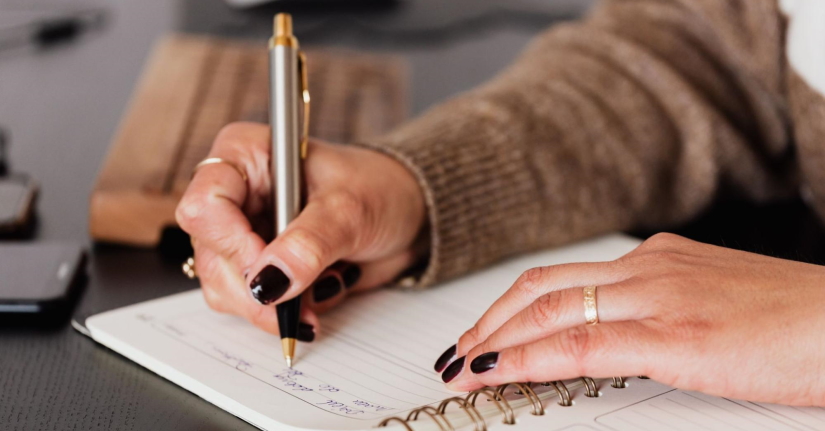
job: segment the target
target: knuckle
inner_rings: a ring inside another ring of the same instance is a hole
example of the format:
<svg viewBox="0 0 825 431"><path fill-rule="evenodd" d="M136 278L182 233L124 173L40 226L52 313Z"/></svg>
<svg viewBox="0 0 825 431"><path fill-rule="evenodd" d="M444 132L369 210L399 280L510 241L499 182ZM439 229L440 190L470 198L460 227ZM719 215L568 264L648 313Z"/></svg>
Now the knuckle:
<svg viewBox="0 0 825 431"><path fill-rule="evenodd" d="M221 128L216 136L216 141L231 140L238 140L240 137L245 135L246 130L250 127L250 123L237 121L225 125Z"/></svg>
<svg viewBox="0 0 825 431"><path fill-rule="evenodd" d="M219 148L224 157L230 156L240 162L245 157L257 152L257 150L268 148L264 137L269 133L269 126L259 123L238 121L223 126L216 135L213 145L213 150ZM269 156L268 151L264 160L268 160Z"/></svg>
<svg viewBox="0 0 825 431"><path fill-rule="evenodd" d="M480 329L478 323L477 323L467 331L459 338L458 345L460 347L471 347L477 345L479 340Z"/></svg>
<svg viewBox="0 0 825 431"><path fill-rule="evenodd" d="M558 320L562 297L561 292L555 291L541 296L529 307L528 315L529 323L537 327L544 328L552 326Z"/></svg>
<svg viewBox="0 0 825 431"><path fill-rule="evenodd" d="M516 288L522 293L530 297L537 297L543 293L546 279L552 271L551 267L536 267L526 271L520 276L516 282Z"/></svg>
<svg viewBox="0 0 825 431"><path fill-rule="evenodd" d="M179 203L176 208L175 215L176 221L183 230L191 234L196 228L201 215L208 204L206 199L203 196L187 194Z"/></svg>
<svg viewBox="0 0 825 431"><path fill-rule="evenodd" d="M527 350L523 345L519 345L508 349L508 354L507 356L510 367L514 370L526 371L530 369L529 359Z"/></svg>
<svg viewBox="0 0 825 431"><path fill-rule="evenodd" d="M643 245L647 244L650 247L658 247L671 245L678 242L682 241L683 239L681 236L670 233L662 232L653 235L645 241L644 241Z"/></svg>
<svg viewBox="0 0 825 431"><path fill-rule="evenodd" d="M561 351L566 353L568 356L577 367L577 372L581 375L587 375L587 365L592 354L593 344L592 332L585 326L577 326L564 331L561 335L559 339Z"/></svg>

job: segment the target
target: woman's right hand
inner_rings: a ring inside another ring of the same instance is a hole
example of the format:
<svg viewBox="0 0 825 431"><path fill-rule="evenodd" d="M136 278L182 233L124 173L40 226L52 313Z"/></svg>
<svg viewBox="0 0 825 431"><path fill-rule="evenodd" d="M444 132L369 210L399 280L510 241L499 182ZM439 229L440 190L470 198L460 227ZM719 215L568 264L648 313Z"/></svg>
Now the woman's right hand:
<svg viewBox="0 0 825 431"><path fill-rule="evenodd" d="M206 302L215 310L242 316L267 332L278 334L278 325L274 305L306 292L303 301L302 321L316 329L302 325L303 338L311 339L319 326L316 313L325 311L341 301L349 292L373 288L390 282L418 259L414 244L426 220L424 196L412 172L388 156L368 149L311 141L304 168L307 196L304 210L281 235L268 244L261 238L272 233L272 215L269 137L271 132L267 125L254 123L232 123L219 133L208 156L222 158L245 170L248 180L230 165L224 163L205 165L196 172L176 211L176 218L181 227L190 234L195 252L196 268Z"/></svg>

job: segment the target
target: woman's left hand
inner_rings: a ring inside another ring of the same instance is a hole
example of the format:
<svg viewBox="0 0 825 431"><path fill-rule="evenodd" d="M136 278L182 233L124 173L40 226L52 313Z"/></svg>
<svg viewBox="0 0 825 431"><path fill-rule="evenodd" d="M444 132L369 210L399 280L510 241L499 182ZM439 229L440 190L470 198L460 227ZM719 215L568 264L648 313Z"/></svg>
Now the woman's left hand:
<svg viewBox="0 0 825 431"><path fill-rule="evenodd" d="M458 342L455 361L441 375L451 389L464 391L516 381L544 382L579 377L646 376L674 387L713 395L784 404L825 406L825 267L801 263L707 245L669 234L658 234L627 255L612 262L570 264L530 269L508 290ZM596 285L599 324L585 325L583 287Z"/></svg>

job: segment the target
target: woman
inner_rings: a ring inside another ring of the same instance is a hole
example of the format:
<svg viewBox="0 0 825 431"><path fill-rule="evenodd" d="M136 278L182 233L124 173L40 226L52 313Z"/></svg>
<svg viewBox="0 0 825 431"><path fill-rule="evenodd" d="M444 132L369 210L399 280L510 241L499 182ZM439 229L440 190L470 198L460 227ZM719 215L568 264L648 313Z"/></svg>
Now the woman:
<svg viewBox="0 0 825 431"><path fill-rule="evenodd" d="M636 228L663 229L693 217L718 196L736 196L764 202L801 192L818 214L825 216L825 58L821 48L825 35L825 3L816 1L734 0L641 0L605 2L581 22L557 26L540 36L513 66L488 84L437 107L387 136L346 146L313 141L307 163L308 205L284 235L267 245L255 231L268 205L268 127L257 124L232 124L220 133L209 156L227 160L198 171L178 208L178 222L192 237L206 301L216 310L242 315L264 330L278 332L273 304L304 293L310 308L304 311L302 339L311 340L319 323L316 315L340 303L347 294L393 283L423 259L423 269L400 283L418 289L483 267L507 256L609 232ZM825 268L711 246L666 234L653 237L631 253L613 262L562 265L529 270L435 364L450 389L465 390L511 381L549 381L579 376L644 375L680 388L758 401L825 406ZM583 287L598 286L598 325L586 325L582 305Z"/></svg>

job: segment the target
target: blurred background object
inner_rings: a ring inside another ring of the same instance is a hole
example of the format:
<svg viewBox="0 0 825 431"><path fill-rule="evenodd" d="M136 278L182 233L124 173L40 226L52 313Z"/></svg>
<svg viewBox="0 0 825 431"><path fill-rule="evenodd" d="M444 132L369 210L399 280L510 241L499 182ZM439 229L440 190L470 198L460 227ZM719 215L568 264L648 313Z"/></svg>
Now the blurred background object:
<svg viewBox="0 0 825 431"><path fill-rule="evenodd" d="M263 46L212 37L175 35L166 37L157 45L135 92L98 178L90 200L90 231L93 239L142 246L157 246L164 229L175 225L175 209L192 176L197 163L206 158L214 138L223 126L234 121L267 122L268 58ZM384 133L401 123L406 117L407 94L406 65L400 58L389 55L376 55L336 49L308 51L309 88L313 101L312 110L323 120L310 123L310 135L330 142L347 143Z"/></svg>
<svg viewBox="0 0 825 431"><path fill-rule="evenodd" d="M166 33L179 32L246 41L265 47L273 14L283 6L279 1L240 11L221 0L117 0L92 2L88 0L0 0L0 28L16 27L40 16L59 16L69 10L105 9L105 26L50 50L18 49L0 52L0 122L15 132L15 145L9 148L9 157L18 169L36 179L42 184L38 233L43 238L88 240L88 198L110 145L153 47ZM529 11L513 17L496 17L503 4L488 0L457 0L449 2L430 0L411 0L370 5L341 3L337 6L310 2L286 3L295 14L296 32L301 35L304 48L345 49L403 57L408 66L406 110L410 116L420 113L430 105L484 82L512 61L531 38L555 20L582 14L591 1L543 0L507 2L508 9ZM359 26L331 25L337 22L363 21L372 31ZM432 31L439 37L426 37Z"/></svg>
<svg viewBox="0 0 825 431"><path fill-rule="evenodd" d="M343 4L348 5L348 6L365 4L370 5L394 2L396 0L225 0L230 5L239 8L245 8L252 7L272 2L277 2L282 6L290 4L301 4L305 5L309 3L316 7L321 6L335 6Z"/></svg>
<svg viewBox="0 0 825 431"><path fill-rule="evenodd" d="M8 149L9 135L4 128L0 127L0 239L21 239L33 235L35 223L35 212L34 208L38 190L37 183L26 175L21 173L11 173L8 158Z"/></svg>
<svg viewBox="0 0 825 431"><path fill-rule="evenodd" d="M31 8L22 7L16 8L8 6L2 10L2 18L0 18L0 51L31 47L42 49L69 42L79 37L87 31L98 30L102 28L106 19L105 9L98 7L83 8L68 6L37 7Z"/></svg>
<svg viewBox="0 0 825 431"><path fill-rule="evenodd" d="M47 327L66 323L84 284L86 255L81 247L75 244L47 243L13 243L0 245L0 325Z"/></svg>
<svg viewBox="0 0 825 431"><path fill-rule="evenodd" d="M0 125L0 178L6 176L8 172L8 168L7 159L8 158L7 151L7 133L4 128Z"/></svg>

